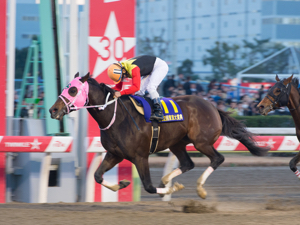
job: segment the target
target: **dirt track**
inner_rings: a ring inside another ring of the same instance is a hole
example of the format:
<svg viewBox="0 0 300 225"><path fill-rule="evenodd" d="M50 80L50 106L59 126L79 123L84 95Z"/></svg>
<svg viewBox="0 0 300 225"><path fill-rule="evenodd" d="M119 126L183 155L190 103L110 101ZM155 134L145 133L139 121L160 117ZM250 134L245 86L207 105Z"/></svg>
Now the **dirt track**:
<svg viewBox="0 0 300 225"><path fill-rule="evenodd" d="M215 225L220 224L242 225L247 224L299 224L299 209L293 204L287 208L273 207L275 204L271 202L270 210L266 210L266 204L237 202L221 202L214 204L206 203L204 204L216 207L216 211L209 213L205 213L207 209L204 209L204 213L182 213L182 205L186 204L187 200L176 200L170 203L164 202L117 203L85 204L60 204L40 205L32 204L28 206L28 204L9 204L1 208L1 215L0 224L7 224L63 224L112 224L116 225L139 224L151 225L156 224L211 224ZM198 206L198 211L201 212L202 206Z"/></svg>
<svg viewBox="0 0 300 225"><path fill-rule="evenodd" d="M221 167L210 176L205 186L208 196L206 200L199 199L195 191L197 178L203 172L205 168L197 168L179 177L175 180L184 184L187 188L173 195L172 201L168 202L162 202L158 196L149 194L142 191L142 202L116 203L80 203L36 204L14 203L0 205L0 224L77 224L120 224L124 225L141 224L229 224L233 225L250 224L300 224L299 208L300 200L300 182L292 172L290 172L288 166L282 167ZM153 168L151 171L153 182L157 186L162 173L162 168Z"/></svg>

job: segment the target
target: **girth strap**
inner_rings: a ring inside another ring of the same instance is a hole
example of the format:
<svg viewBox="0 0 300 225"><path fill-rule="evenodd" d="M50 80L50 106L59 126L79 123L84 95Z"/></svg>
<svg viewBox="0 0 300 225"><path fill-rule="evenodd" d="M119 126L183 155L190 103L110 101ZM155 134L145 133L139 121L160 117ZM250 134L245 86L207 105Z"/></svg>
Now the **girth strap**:
<svg viewBox="0 0 300 225"><path fill-rule="evenodd" d="M155 153L155 152L157 148L159 136L160 131L160 127L158 126L158 122L157 120L153 120L152 123L152 137L150 143L151 143L150 147L150 151L149 154L151 154Z"/></svg>

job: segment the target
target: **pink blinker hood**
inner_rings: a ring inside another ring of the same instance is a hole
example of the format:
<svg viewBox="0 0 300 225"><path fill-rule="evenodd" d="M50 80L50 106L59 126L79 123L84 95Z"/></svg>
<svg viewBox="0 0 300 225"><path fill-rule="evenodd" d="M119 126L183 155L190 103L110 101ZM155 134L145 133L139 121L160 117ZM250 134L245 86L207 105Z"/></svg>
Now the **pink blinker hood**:
<svg viewBox="0 0 300 225"><path fill-rule="evenodd" d="M87 81L83 83L80 81L81 77L77 77L71 81L63 90L60 96L59 96L64 102L67 107L69 114L70 109L75 109L76 110L81 108L87 104L88 102L89 85ZM71 96L68 92L71 87L76 87L78 91L77 92L76 96ZM64 98L68 99L69 101L67 104ZM73 107L71 108L71 106L75 106Z"/></svg>

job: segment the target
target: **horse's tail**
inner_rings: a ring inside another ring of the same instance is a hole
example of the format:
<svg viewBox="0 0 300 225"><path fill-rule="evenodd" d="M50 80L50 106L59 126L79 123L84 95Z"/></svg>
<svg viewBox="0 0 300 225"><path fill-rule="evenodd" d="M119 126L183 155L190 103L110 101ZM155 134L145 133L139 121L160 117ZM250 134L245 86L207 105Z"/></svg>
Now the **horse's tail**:
<svg viewBox="0 0 300 225"><path fill-rule="evenodd" d="M258 156L262 156L266 155L269 149L270 148L267 148L259 147L256 143L253 137L254 134L246 130L246 127L243 122L237 120L229 116L230 113L225 112L221 110L218 110L219 113L221 118L223 127L222 128L222 134L228 137L235 139L239 141L254 155Z"/></svg>

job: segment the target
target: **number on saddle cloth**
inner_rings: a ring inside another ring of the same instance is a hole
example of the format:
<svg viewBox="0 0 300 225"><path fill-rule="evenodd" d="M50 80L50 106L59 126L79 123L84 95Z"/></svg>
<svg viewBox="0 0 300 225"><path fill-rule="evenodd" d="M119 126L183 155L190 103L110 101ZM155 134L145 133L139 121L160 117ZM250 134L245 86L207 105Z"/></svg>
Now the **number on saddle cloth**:
<svg viewBox="0 0 300 225"><path fill-rule="evenodd" d="M181 108L179 106L173 99L167 98L163 98L161 99L160 99L163 111L164 116L164 120L159 122L159 123L168 122L172 122L183 121L184 119ZM146 122L152 122L148 119L150 118L153 104L150 98L144 98L139 96L135 96L131 95L130 97L137 110L138 111L142 114L144 115ZM144 110L143 109L144 113L140 112L141 111L140 106L142 106ZM132 99L134 99L137 104L134 104L134 103Z"/></svg>

